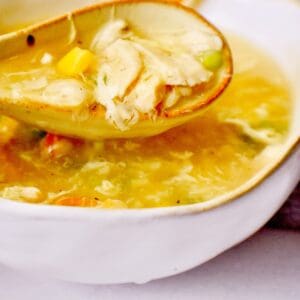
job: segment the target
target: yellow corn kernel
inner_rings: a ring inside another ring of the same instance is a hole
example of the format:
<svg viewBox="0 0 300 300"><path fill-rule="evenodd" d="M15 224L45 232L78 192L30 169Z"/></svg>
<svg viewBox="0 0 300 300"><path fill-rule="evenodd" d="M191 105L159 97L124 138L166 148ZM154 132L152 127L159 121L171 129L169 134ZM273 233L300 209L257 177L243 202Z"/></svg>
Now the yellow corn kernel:
<svg viewBox="0 0 300 300"><path fill-rule="evenodd" d="M94 54L88 50L79 48L80 47L75 47L70 51L62 58L60 60L57 65L57 68L59 71L61 73L68 76L75 76L80 74L86 71L92 64L94 60Z"/></svg>
<svg viewBox="0 0 300 300"><path fill-rule="evenodd" d="M101 207L101 208L112 209L124 209L128 208L125 202L124 202L120 200L112 199L108 199L104 201L102 206Z"/></svg>
<svg viewBox="0 0 300 300"><path fill-rule="evenodd" d="M3 145L9 142L13 137L14 136L18 126L19 126L19 123L13 119L5 116L0 116L0 146L1 144Z"/></svg>

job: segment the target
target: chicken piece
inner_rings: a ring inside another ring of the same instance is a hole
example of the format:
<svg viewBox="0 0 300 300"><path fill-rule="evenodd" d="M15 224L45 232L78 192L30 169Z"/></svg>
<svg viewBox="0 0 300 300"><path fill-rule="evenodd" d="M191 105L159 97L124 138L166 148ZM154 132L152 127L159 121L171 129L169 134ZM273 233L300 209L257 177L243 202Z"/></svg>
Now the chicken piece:
<svg viewBox="0 0 300 300"><path fill-rule="evenodd" d="M156 106L162 99L164 95L164 83L160 77L151 73L147 72L143 73L136 85L125 99L125 102L130 103L140 112L143 113L151 114L151 112L154 112Z"/></svg>
<svg viewBox="0 0 300 300"><path fill-rule="evenodd" d="M97 87L95 92L97 101L105 106L111 101L117 98L122 99L130 85L138 78L143 66L141 58L137 50L133 47L129 41L119 39L110 46L104 51L104 60L100 64L97 80Z"/></svg>
<svg viewBox="0 0 300 300"><path fill-rule="evenodd" d="M209 80L211 76L211 72L204 69L200 62L195 59L192 55L180 53L171 53L164 50L160 47L157 43L138 39L138 42L134 42L135 48L139 50L143 57L148 68L154 73L158 73L164 81L166 85L177 86L177 85L188 86L193 86Z"/></svg>
<svg viewBox="0 0 300 300"><path fill-rule="evenodd" d="M111 22L110 22L103 27L98 32L95 36L91 44L91 49L96 53L101 54L104 48L105 48L113 43L120 38L125 36L127 35L126 28L128 27L127 23L123 20L116 20Z"/></svg>
<svg viewBox="0 0 300 300"><path fill-rule="evenodd" d="M186 81L183 74L180 71L180 70L168 53L158 47L153 43L138 39L138 42L133 42L134 46L142 55L145 63L151 72L154 73L159 74L167 85L185 85Z"/></svg>
<svg viewBox="0 0 300 300"><path fill-rule="evenodd" d="M129 87L136 81L142 70L143 64L140 56L137 50L133 47L129 41L119 39L104 50L104 61L100 62L100 66L97 78L97 86L95 92L96 101L103 105L106 109L106 118L113 123L119 128L123 130L127 128L126 122L127 123L137 119L137 113L135 108L122 102L125 95Z"/></svg>
<svg viewBox="0 0 300 300"><path fill-rule="evenodd" d="M167 94L163 101L163 107L165 108L169 108L173 106L179 101L181 97L186 97L191 95L192 93L192 89L189 87L183 87L177 86L179 87L170 87L170 91Z"/></svg>

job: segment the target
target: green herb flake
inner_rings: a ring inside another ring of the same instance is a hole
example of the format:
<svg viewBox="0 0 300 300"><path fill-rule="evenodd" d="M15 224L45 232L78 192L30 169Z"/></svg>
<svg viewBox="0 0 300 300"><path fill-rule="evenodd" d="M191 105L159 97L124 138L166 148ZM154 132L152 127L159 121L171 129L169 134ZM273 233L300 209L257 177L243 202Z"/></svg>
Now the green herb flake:
<svg viewBox="0 0 300 300"><path fill-rule="evenodd" d="M107 73L106 75L105 73L102 79L104 84L107 85L107 79L108 81L107 77Z"/></svg>

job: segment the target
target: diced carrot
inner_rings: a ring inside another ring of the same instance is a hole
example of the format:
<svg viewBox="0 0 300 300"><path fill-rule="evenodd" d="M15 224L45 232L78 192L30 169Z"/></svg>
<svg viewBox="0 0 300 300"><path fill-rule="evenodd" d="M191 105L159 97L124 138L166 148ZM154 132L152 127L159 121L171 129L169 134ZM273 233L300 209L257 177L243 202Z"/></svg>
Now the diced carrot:
<svg viewBox="0 0 300 300"><path fill-rule="evenodd" d="M60 137L57 135L49 133L47 133L45 139L45 145L46 147L51 146L57 141L58 141Z"/></svg>
<svg viewBox="0 0 300 300"><path fill-rule="evenodd" d="M79 146L83 144L83 141L79 139L71 138L66 137L58 135L51 133L47 133L46 137L45 138L45 146L50 146L52 145L56 142L60 140L67 140L71 142L74 146Z"/></svg>
<svg viewBox="0 0 300 300"><path fill-rule="evenodd" d="M96 200L92 198L84 197L64 197L66 198L61 198L56 200L54 204L59 205L66 206L70 206L87 207L94 207L98 204Z"/></svg>
<svg viewBox="0 0 300 300"><path fill-rule="evenodd" d="M45 147L46 153L52 157L54 157L58 158L69 154L74 148L75 147L81 146L83 143L83 141L78 139L70 138L50 133L47 133L47 134L44 140L43 144Z"/></svg>

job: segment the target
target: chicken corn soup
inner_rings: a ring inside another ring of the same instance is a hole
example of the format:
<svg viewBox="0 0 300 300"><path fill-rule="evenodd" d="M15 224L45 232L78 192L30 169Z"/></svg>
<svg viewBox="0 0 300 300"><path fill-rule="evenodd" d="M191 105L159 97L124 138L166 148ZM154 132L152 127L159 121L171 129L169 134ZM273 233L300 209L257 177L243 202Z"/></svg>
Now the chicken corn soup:
<svg viewBox="0 0 300 300"><path fill-rule="evenodd" d="M273 156L268 155L285 139L289 126L291 101L286 81L274 62L267 56L239 38L229 37L235 64L235 72L230 86L225 92L200 118L156 136L144 138L124 139L112 139L100 141L92 141L73 139L57 135L27 126L7 117L1 116L0 124L0 197L32 203L102 208L144 208L183 205L206 201L235 189L252 178L256 173L269 163ZM53 53L45 52L33 59L32 64L36 64L36 60L42 60L46 65L58 62L58 68L67 73L76 72L77 68L84 68L88 61L93 59L90 53L79 49L73 49L67 54L55 53L53 48ZM30 89L35 92L42 86L46 86L45 101L51 101L59 95L63 97L64 84L61 80L51 84L37 71L31 74ZM113 67L103 67L97 77L85 78L87 85L93 86L95 80L108 93L116 92L108 88L111 77L118 72L122 72L117 65ZM25 74L16 73L19 62L17 57L1 68L1 81L5 72L15 80L15 85L23 85ZM141 43L137 46L124 41L120 47L127 47L126 52L136 55L137 51L148 52L155 46ZM186 69L193 63L197 69L196 81L209 78L211 73L200 63L186 61ZM79 82L72 79L72 88L66 92L74 93L74 103L82 100L84 95ZM220 57L215 53L207 63L213 70L219 63ZM147 77L150 85L156 85L158 79L145 71L142 76ZM190 93L190 85L182 85L175 94ZM125 124L121 118L119 123L112 112L109 118L121 127ZM75 63L69 63L73 55L78 55L83 59ZM164 105L172 105L178 97L170 98ZM155 101L146 105L145 110L152 109L155 105ZM113 43L110 50L115 55ZM102 103L109 105L103 97ZM127 59L123 52L121 59ZM46 66L46 72L53 76ZM134 68L133 73L139 72ZM126 75L124 81L130 76Z"/></svg>

